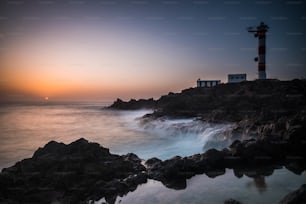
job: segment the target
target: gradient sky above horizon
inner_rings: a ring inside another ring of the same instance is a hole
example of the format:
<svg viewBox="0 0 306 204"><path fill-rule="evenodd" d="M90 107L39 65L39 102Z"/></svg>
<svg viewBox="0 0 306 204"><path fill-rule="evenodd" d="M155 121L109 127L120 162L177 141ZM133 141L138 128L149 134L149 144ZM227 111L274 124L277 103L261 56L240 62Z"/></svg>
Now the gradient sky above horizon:
<svg viewBox="0 0 306 204"><path fill-rule="evenodd" d="M98 0L94 1L66 0L35 0L31 1L5 0L0 2L0 100L23 100L31 98L43 99L47 96L55 100L112 100L118 97L123 99L157 97L170 91L175 92L194 86L197 79L219 79L226 83L228 73L247 73L249 81L257 78L257 64L253 60L257 53L257 39L245 29L250 26L256 26L263 20L270 28L267 38L267 78L277 78L283 80L306 77L306 1L287 1L282 0L264 1L239 1L163 0Z"/></svg>

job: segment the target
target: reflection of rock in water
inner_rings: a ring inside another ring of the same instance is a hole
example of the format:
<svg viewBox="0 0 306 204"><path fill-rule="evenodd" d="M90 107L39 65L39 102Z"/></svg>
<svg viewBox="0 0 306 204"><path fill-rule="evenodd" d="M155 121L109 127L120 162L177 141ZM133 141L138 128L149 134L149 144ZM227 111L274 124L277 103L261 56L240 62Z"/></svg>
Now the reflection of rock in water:
<svg viewBox="0 0 306 204"><path fill-rule="evenodd" d="M265 177L261 175L258 175L253 178L253 182L250 182L246 185L249 187L255 186L257 189L259 193L264 193L262 192L266 191L267 187L267 185L265 181Z"/></svg>
<svg viewBox="0 0 306 204"><path fill-rule="evenodd" d="M227 199L229 200L225 200L224 203L225 204L242 204L242 203L236 200L232 199Z"/></svg>
<svg viewBox="0 0 306 204"><path fill-rule="evenodd" d="M267 186L265 182L265 177L263 176L258 176L254 178L254 183L257 188L259 192L263 192L266 191Z"/></svg>

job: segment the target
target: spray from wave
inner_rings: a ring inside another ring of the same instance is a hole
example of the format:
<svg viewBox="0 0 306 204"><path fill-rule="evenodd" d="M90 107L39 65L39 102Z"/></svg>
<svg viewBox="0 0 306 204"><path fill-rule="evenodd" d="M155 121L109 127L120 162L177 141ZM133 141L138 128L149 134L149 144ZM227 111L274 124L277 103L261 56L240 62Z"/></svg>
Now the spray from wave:
<svg viewBox="0 0 306 204"><path fill-rule="evenodd" d="M220 150L227 147L237 138L232 136L232 132L235 127L235 124L214 124L195 119L176 119L162 118L149 120L141 117L147 113L151 113L147 109L142 111L130 112L124 116L126 121L130 121L128 123L129 128L147 135L148 143L143 146L141 151L138 147L134 152L143 156L143 158L149 158L149 155L164 159L174 156L187 156L204 152L209 149L215 148Z"/></svg>
<svg viewBox="0 0 306 204"><path fill-rule="evenodd" d="M215 124L209 123L194 119L159 119L144 123L140 123L140 124L144 130L161 138L167 138L172 140L191 141L186 143L192 144L195 148L200 148L205 151L211 148L222 149L228 146L232 141L232 136L231 132L235 126L234 124ZM189 148L193 148L192 146Z"/></svg>

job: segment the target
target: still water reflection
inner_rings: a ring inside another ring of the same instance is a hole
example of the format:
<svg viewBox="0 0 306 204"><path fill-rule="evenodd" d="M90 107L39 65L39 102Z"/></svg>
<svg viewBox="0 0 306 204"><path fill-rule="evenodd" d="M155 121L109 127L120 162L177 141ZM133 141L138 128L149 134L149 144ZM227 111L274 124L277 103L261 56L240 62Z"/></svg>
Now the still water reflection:
<svg viewBox="0 0 306 204"><path fill-rule="evenodd" d="M165 187L160 181L149 180L146 184L141 185L133 192L128 193L126 196L117 198L116 203L174 203L178 204L189 203L200 204L204 203L213 204L218 203L222 204L227 199L232 198L246 204L265 204L278 203L286 194L299 188L306 180L306 174L304 171L301 175L297 175L284 168L273 171L273 175L267 176L262 176L258 175L254 178L246 176L239 178L236 177L231 169L227 169L224 175L213 178L208 177L204 174L195 176L187 180L187 188L180 190L176 190Z"/></svg>

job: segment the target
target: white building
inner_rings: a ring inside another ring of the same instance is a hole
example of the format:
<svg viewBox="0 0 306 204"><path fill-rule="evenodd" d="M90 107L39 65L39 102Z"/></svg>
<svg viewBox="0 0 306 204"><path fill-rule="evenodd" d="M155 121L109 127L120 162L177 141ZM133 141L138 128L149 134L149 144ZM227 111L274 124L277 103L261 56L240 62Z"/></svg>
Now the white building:
<svg viewBox="0 0 306 204"><path fill-rule="evenodd" d="M197 87L212 87L217 85L221 83L221 80L204 80L198 79L197 82Z"/></svg>
<svg viewBox="0 0 306 204"><path fill-rule="evenodd" d="M240 83L238 82L246 81L247 79L247 74L228 74L228 83Z"/></svg>

